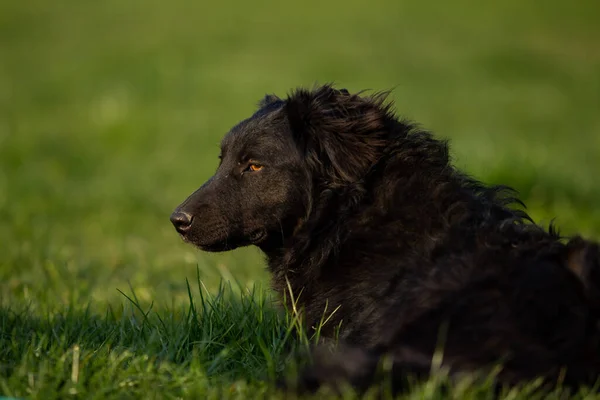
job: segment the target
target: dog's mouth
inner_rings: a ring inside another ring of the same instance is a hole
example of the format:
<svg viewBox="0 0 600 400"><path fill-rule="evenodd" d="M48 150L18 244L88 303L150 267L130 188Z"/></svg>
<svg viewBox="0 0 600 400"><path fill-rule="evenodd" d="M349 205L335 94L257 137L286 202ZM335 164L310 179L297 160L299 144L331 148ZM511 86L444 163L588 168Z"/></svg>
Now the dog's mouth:
<svg viewBox="0 0 600 400"><path fill-rule="evenodd" d="M233 250L239 246L237 246L232 244L225 241L224 242L220 242L208 244L195 244L200 250L208 252L223 252Z"/></svg>
<svg viewBox="0 0 600 400"><path fill-rule="evenodd" d="M230 236L215 240L207 241L198 237L183 235L181 235L185 242L187 242L199 248L200 250L210 252L223 252L233 250L239 247L251 245L258 245L266 239L267 235L266 231L263 229L257 229L246 235L234 236Z"/></svg>

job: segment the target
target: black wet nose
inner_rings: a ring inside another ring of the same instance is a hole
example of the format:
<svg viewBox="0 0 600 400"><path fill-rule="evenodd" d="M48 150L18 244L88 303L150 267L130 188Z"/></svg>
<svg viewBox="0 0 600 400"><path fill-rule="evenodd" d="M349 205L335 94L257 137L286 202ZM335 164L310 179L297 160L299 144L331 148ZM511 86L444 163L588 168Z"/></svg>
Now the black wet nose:
<svg viewBox="0 0 600 400"><path fill-rule="evenodd" d="M186 212L180 211L176 211L171 214L170 220L174 226L177 231L181 234L183 234L188 231L192 224L192 216Z"/></svg>

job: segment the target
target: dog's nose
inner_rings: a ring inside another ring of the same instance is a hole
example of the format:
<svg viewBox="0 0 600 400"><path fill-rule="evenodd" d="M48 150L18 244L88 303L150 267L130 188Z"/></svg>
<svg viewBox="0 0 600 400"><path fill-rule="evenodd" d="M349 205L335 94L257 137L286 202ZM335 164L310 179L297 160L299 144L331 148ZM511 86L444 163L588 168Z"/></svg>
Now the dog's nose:
<svg viewBox="0 0 600 400"><path fill-rule="evenodd" d="M174 226L177 231L181 234L183 234L187 232L191 226L193 217L189 214L185 212L181 211L176 211L171 214L170 220Z"/></svg>

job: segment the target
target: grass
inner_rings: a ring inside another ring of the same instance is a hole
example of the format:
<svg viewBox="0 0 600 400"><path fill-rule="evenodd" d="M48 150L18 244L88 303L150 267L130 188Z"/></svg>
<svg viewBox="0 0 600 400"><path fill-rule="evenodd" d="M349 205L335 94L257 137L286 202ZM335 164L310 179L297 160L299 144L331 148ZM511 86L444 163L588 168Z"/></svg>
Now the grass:
<svg viewBox="0 0 600 400"><path fill-rule="evenodd" d="M294 86L333 81L351 90L392 88L399 113L452 140L456 164L486 182L511 184L521 192L534 219L546 224L553 218L564 233L578 232L600 239L600 185L596 182L600 164L600 29L597 22L600 8L596 0L529 2L511 0L487 4L464 0L454 2L377 0L368 4L357 0L301 3L110 0L102 1L0 1L0 394L26 398L207 398L276 396L267 378L284 367L286 353L300 344L290 338L290 319L277 313L261 254L250 248L219 255L201 253L181 243L167 219L172 209L208 177L216 166L218 141L228 128L252 111L257 100L266 92L284 93ZM459 398L488 398L489 390L468 385L444 395ZM442 384L433 380L407 397L440 398ZM508 393L507 398L526 398L529 391Z"/></svg>

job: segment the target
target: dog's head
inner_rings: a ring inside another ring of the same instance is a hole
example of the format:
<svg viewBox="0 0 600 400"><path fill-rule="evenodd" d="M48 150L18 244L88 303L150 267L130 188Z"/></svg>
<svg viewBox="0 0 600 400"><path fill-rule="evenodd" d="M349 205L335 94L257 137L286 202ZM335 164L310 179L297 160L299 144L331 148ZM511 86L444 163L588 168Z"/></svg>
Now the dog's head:
<svg viewBox="0 0 600 400"><path fill-rule="evenodd" d="M359 180L374 162L384 144L387 125L391 119L381 97L362 98L328 86L324 86L312 91L298 90L285 100L272 95L266 96L259 104L259 111L233 128L222 140L219 166L215 174L175 210L171 216L171 221L184 239L206 251L224 251L251 244L262 246L279 243L289 236L310 211L313 200L322 190L340 187Z"/></svg>

